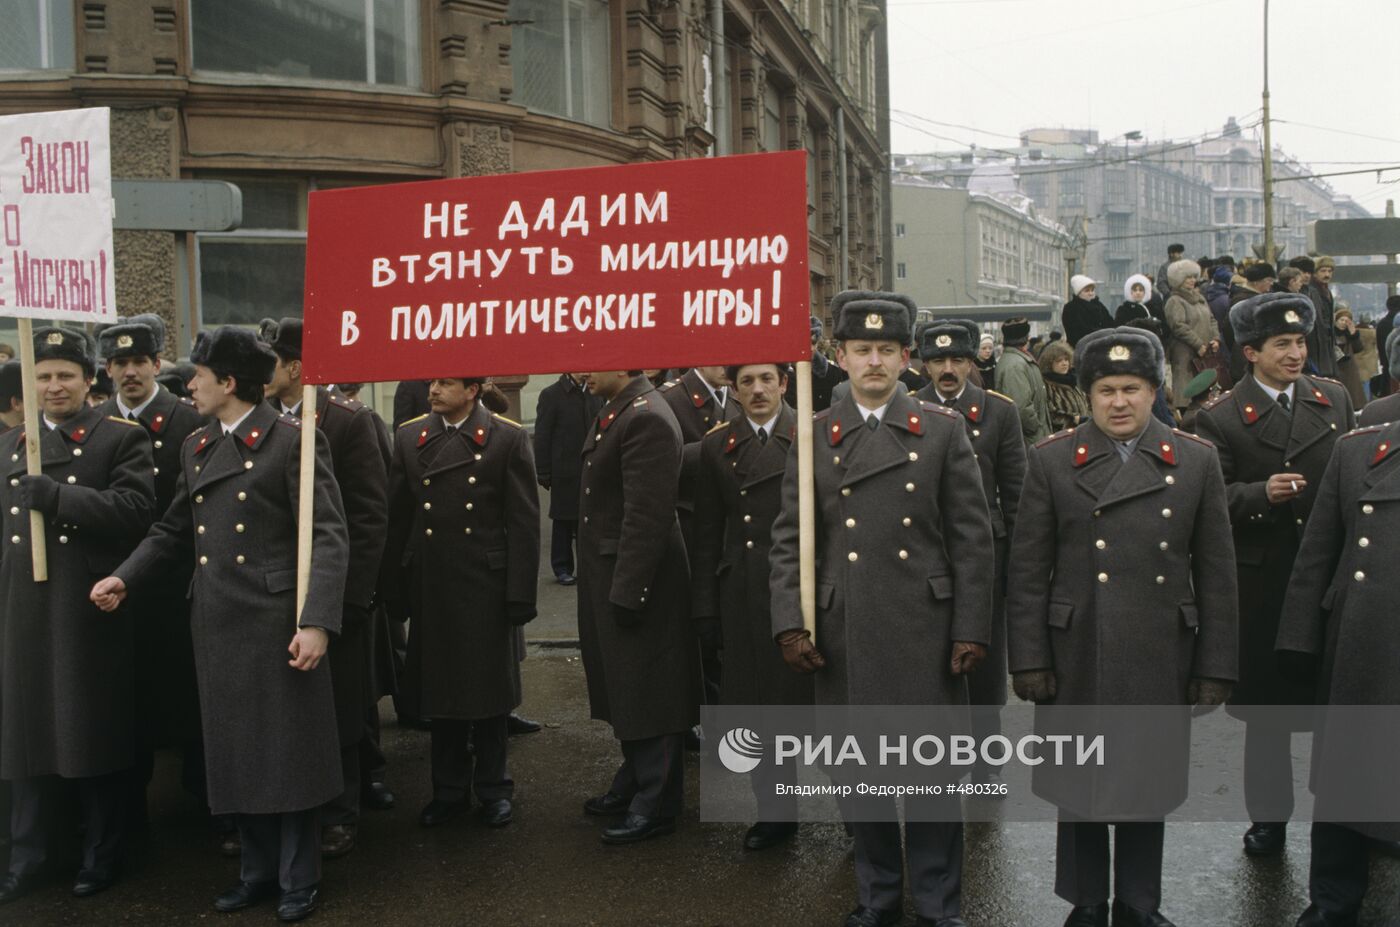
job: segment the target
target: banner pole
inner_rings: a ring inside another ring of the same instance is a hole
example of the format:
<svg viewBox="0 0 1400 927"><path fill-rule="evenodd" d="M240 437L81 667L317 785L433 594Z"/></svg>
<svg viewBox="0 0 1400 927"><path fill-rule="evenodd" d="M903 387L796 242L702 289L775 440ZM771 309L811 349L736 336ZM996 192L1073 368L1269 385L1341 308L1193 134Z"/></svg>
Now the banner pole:
<svg viewBox="0 0 1400 927"><path fill-rule="evenodd" d="M41 441L42 435L35 372L35 356L32 319L20 317L17 321L22 369L22 386L27 469L29 476L42 474L41 453ZM30 531L33 579L37 584L48 581L45 524L44 514L36 510L30 510Z"/></svg>
<svg viewBox="0 0 1400 927"><path fill-rule="evenodd" d="M315 463L317 432L317 388L313 385L306 385L303 389L301 409L302 437L300 452L300 474L299 483L296 605L297 627L301 628L301 619L308 593L311 568L312 544L314 516L314 493Z"/></svg>
<svg viewBox="0 0 1400 927"><path fill-rule="evenodd" d="M797 361L795 373L797 380L797 425L799 516L800 592L800 604L804 627L816 643L815 514L812 434L813 430L812 390L811 373L813 364L809 361Z"/></svg>

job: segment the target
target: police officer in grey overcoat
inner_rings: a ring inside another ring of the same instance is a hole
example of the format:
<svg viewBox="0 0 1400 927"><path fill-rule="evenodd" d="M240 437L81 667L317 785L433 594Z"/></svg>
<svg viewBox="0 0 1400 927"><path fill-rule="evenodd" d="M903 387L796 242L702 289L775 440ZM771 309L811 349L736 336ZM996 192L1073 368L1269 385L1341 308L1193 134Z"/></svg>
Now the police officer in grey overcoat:
<svg viewBox="0 0 1400 927"><path fill-rule="evenodd" d="M1245 719L1244 786L1246 806L1253 823L1243 838L1245 852L1257 856L1277 855L1284 849L1286 822L1293 809L1291 730L1279 726L1277 715L1250 712L1248 706L1311 704L1312 691L1279 675L1273 649L1293 562L1323 473L1335 442L1355 425L1349 393L1341 383L1303 374L1308 358L1308 335L1315 323L1313 303L1306 295L1273 291L1241 301L1230 308L1230 325L1249 370L1235 387L1205 405L1196 416L1196 432L1215 444L1226 482L1241 597L1240 680L1231 697L1231 709Z"/></svg>
<svg viewBox="0 0 1400 927"><path fill-rule="evenodd" d="M683 799L683 733L698 721L699 689L698 647L690 615L688 559L675 512L682 439L673 412L640 371L609 371L588 374L589 391L605 401L583 446L579 536L578 623L592 718L611 723L624 759L606 793L585 801L585 813L602 816L626 815L601 835L604 843L627 844L673 832Z"/></svg>
<svg viewBox="0 0 1400 927"><path fill-rule="evenodd" d="M1281 671L1300 684L1313 687L1319 704L1343 706L1400 706L1400 678L1393 670L1394 655L1400 651L1400 630L1395 621L1395 604L1400 594L1400 574L1395 567L1394 546L1400 534L1400 421L1357 429L1339 440L1316 490L1313 507L1294 565L1283 608L1276 644ZM1400 839L1400 824L1389 822L1339 824L1328 819L1326 804L1341 790L1380 795L1393 791L1394 765L1376 759L1375 738L1393 740L1393 730L1370 730L1394 715L1376 714L1369 724L1331 723L1325 714L1313 740L1312 787L1317 794L1316 817L1312 826L1309 883L1310 905L1297 921L1297 927L1355 927L1367 888L1371 838L1391 842Z"/></svg>
<svg viewBox="0 0 1400 927"><path fill-rule="evenodd" d="M772 524L781 507L781 484L796 428L796 413L782 400L788 378L787 364L736 365L727 369L734 399L743 415L714 427L701 441L695 505L694 544L692 551L692 612L697 623L718 622L724 668L719 692L722 705L809 705L813 702L812 677L792 672L773 643L770 617L769 556ZM787 840L797 831L795 798L776 799L776 765L762 762L751 774L751 784L762 808L770 802L789 812L756 822L744 836L747 849L765 849Z"/></svg>
<svg viewBox="0 0 1400 927"><path fill-rule="evenodd" d="M1043 440L1031 449L1010 555L1016 573L1007 597L1009 659L1015 691L1022 699L1059 706L1220 704L1237 675L1237 596L1225 488L1214 449L1205 441L1162 424L1150 414L1156 391L1164 379L1164 351L1154 334L1122 326L1089 334L1076 345L1075 364L1080 386L1090 398L1092 420ZM1059 805L1055 893L1073 905L1065 927L1107 927L1110 917L1109 826L1094 819L1138 818L1115 826L1113 925L1117 927L1171 927L1160 911L1163 822L1151 819L1184 801L1190 718L1183 713L1178 729L1143 732L1159 739L1171 738L1178 749L1170 766L1149 748L1135 757L1168 781L1148 809L1121 801L1116 792L1093 790L1087 795L1064 786L1047 765L1035 767L1035 793Z"/></svg>
<svg viewBox="0 0 1400 927"><path fill-rule="evenodd" d="M34 331L36 394L41 413L39 438L21 426L7 431L0 442L7 468L0 494L4 541L0 564L0 775L12 783L10 870L0 881L0 902L12 900L31 888L51 853L56 806L66 791L75 793L81 805L83 832L81 868L73 885L74 895L89 896L110 886L118 877L125 829L125 787L132 764L135 702L133 613L103 616L86 597L94 572L104 573L132 551L156 514L150 446L141 430L127 421L111 419L85 403L94 368L93 347L84 332L46 327ZM30 510L43 514L48 582L34 582ZM43 473L26 474L28 441L39 440Z"/></svg>
<svg viewBox="0 0 1400 927"><path fill-rule="evenodd" d="M486 409L482 389L493 389L481 377L435 378L429 385L430 414L404 423L397 429L390 475L390 529L385 554L385 580L399 590L411 622L406 670L399 695L413 716L431 720L432 799L419 813L422 826L437 826L467 807L470 788L480 803L481 821L495 828L511 823L514 784L507 767L507 717L522 699L516 644L518 629L535 617L540 544L540 520L533 447L521 425Z"/></svg>
<svg viewBox="0 0 1400 927"><path fill-rule="evenodd" d="M228 326L199 334L190 357L197 371L190 382L193 401L210 422L190 435L182 448L180 477L174 501L137 549L90 593L103 610L115 610L127 593L164 581L172 565L194 557L191 615L205 744L210 809L216 814L235 814L241 842L241 879L214 902L217 911L236 911L280 893L278 917L297 920L316 910L320 869L319 808L343 788L329 665L324 659L329 640L341 627L348 548L345 517L324 442L316 443L309 593L298 622L296 595L300 466L301 422L274 410L264 402L263 387L271 378L277 357L249 330Z"/></svg>
<svg viewBox="0 0 1400 927"><path fill-rule="evenodd" d="M1017 407L1010 398L969 381L981 338L980 328L968 319L934 321L920 326L916 332L919 352L930 383L915 394L920 400L938 403L961 413L976 457L991 519L995 546L995 570L992 637L986 662L968 681L970 704L987 709L973 714L974 733L981 739L1000 732L997 709L1007 703L1007 677L1005 611L1008 553L1026 466L1026 451ZM1000 779L996 768L979 764L974 773L985 782Z"/></svg>
<svg viewBox="0 0 1400 927"><path fill-rule="evenodd" d="M773 634L791 668L813 674L817 705L966 705L968 700L966 676L980 665L992 640L991 618L994 553L992 531L976 459L961 416L942 405L913 399L897 379L908 361L916 308L911 298L892 293L847 290L832 302L838 362L849 373L850 393L815 419L813 434L817 602L815 643L803 626L799 595L798 455L791 449L784 474L782 509L772 528L771 581ZM842 808L855 837L857 905L845 921L847 927L877 927L901 922L905 859L920 925L959 926L963 822L910 813L902 833L897 819L849 806Z"/></svg>

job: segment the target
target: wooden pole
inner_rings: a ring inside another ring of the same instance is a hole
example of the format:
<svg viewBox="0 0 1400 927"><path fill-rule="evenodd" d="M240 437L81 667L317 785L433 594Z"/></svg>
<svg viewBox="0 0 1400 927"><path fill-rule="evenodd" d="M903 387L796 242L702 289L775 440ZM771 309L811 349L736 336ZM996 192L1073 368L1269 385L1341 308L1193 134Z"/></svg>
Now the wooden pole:
<svg viewBox="0 0 1400 927"><path fill-rule="evenodd" d="M41 454L41 428L35 369L35 357L32 320L20 317L17 321L22 369L22 384L27 470L28 475L38 475L42 473ZM30 532L33 580L37 583L47 582L47 570L45 524L43 514L36 510L30 510Z"/></svg>
<svg viewBox="0 0 1400 927"><path fill-rule="evenodd" d="M804 627L816 644L815 511L813 454L812 365L809 360L796 363L799 515L800 595L800 604Z"/></svg>
<svg viewBox="0 0 1400 927"><path fill-rule="evenodd" d="M311 565L314 516L314 486L317 431L317 393L315 385L308 385L303 388L301 409L302 435L300 454L300 467L298 513L297 582L296 592L297 610L297 628L301 627L301 617L308 594Z"/></svg>

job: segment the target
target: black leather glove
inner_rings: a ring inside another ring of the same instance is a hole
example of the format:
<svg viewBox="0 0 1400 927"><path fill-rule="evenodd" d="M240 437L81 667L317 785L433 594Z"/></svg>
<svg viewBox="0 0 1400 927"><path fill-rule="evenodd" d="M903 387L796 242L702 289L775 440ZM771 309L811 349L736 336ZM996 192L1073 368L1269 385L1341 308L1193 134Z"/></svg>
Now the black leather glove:
<svg viewBox="0 0 1400 927"><path fill-rule="evenodd" d="M702 648L711 651L722 649L722 635L720 621L716 616L703 616L695 618L695 626Z"/></svg>
<svg viewBox="0 0 1400 927"><path fill-rule="evenodd" d="M613 604L613 616L616 623L622 627L632 627L638 625L642 622L642 616L641 611Z"/></svg>
<svg viewBox="0 0 1400 927"><path fill-rule="evenodd" d="M51 515L56 513L59 495L59 484L46 474L24 475L19 478L18 499L20 508L36 510Z"/></svg>
<svg viewBox="0 0 1400 927"><path fill-rule="evenodd" d="M519 627L524 625L536 617L538 613L535 605L530 603L508 602L506 608L508 619L513 626Z"/></svg>
<svg viewBox="0 0 1400 927"><path fill-rule="evenodd" d="M1055 675L1051 670L1033 670L1013 674L1013 688L1017 696L1023 700L1038 703L1047 702L1055 697L1057 690Z"/></svg>
<svg viewBox="0 0 1400 927"><path fill-rule="evenodd" d="M1276 664L1281 675L1293 682L1303 684L1311 684L1316 681L1318 672L1318 658L1316 654L1290 650L1277 650L1276 655Z"/></svg>
<svg viewBox="0 0 1400 927"><path fill-rule="evenodd" d="M1190 704L1196 706L1217 706L1226 702L1231 694L1233 684L1227 681L1208 678L1191 678L1188 684L1187 699Z"/></svg>
<svg viewBox="0 0 1400 927"><path fill-rule="evenodd" d="M787 630L777 635L775 639L781 649L783 659L794 671L805 674L809 674L825 667L825 659L812 643L810 633L804 628Z"/></svg>

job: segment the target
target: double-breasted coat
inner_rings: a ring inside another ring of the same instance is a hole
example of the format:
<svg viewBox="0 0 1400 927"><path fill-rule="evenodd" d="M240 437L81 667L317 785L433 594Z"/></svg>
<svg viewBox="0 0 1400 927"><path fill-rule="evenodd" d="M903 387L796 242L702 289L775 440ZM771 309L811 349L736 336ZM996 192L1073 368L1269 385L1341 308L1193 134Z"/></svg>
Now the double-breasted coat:
<svg viewBox="0 0 1400 927"><path fill-rule="evenodd" d="M992 532L978 467L961 417L950 409L918 400L897 389L874 432L868 429L852 395L815 417L813 436L817 588L815 644L828 664L814 676L817 704L912 705L960 705L968 702L966 677L952 675L950 661L954 641L990 644L994 560ZM800 605L797 453L794 445L786 463L781 510L772 528L771 579L772 636L803 626Z"/></svg>
<svg viewBox="0 0 1400 927"><path fill-rule="evenodd" d="M1288 588L1276 642L1277 649L1313 654L1320 664L1315 699L1320 704L1344 706L1400 705L1400 678L1394 671L1394 655L1400 651L1400 628L1395 621L1395 605L1400 579L1395 567L1395 546L1400 534L1400 421L1355 430L1338 441L1320 483ZM1374 733L1348 718L1348 722L1322 726L1313 739L1312 784L1319 795L1319 819L1327 819L1324 805L1332 790L1353 782L1368 790L1393 791L1394 767L1375 761ZM1400 823L1347 824L1379 839L1400 840Z"/></svg>
<svg viewBox="0 0 1400 927"><path fill-rule="evenodd" d="M679 428L682 442L682 456L680 464L677 503L682 531L687 547L692 544L694 505L699 459L699 442L708 431L720 422L733 420L742 414L737 403L730 396L722 408L718 406L710 389L695 370L691 369L679 378L665 383L658 390L658 395L670 408Z"/></svg>
<svg viewBox="0 0 1400 927"><path fill-rule="evenodd" d="M1311 691L1280 676L1273 651L1285 594L1302 534L1334 444L1355 424L1349 397L1341 383L1304 376L1295 383L1292 415L1286 414L1249 374L1235 388L1206 404L1197 415L1196 432L1215 445L1226 484L1240 595L1240 681L1231 698L1232 705L1310 704ZM1308 483L1302 494L1292 501L1275 506L1267 501L1266 484L1270 475L1287 472L1302 474Z"/></svg>
<svg viewBox="0 0 1400 927"><path fill-rule="evenodd" d="M1006 598L1010 671L1050 670L1056 679L1055 705L1186 706L1191 678L1231 681L1238 678L1237 593L1225 489L1215 451L1207 442L1151 419L1126 462L1121 459L1115 443L1090 421L1041 441L1031 449L1011 550L1015 573ZM1152 763L1156 776L1175 776L1175 785L1150 797L1163 814L1185 798L1190 718L1183 714L1176 729L1144 731L1143 735L1174 744L1180 763L1170 771L1150 748L1133 752L1138 761ZM1042 765L1032 779L1038 795L1091 817L1121 814L1113 789L1086 796Z"/></svg>
<svg viewBox="0 0 1400 927"><path fill-rule="evenodd" d="M771 629L769 570L772 525L780 510L782 478L796 430L796 414L783 403L766 442L761 441L746 417L720 424L701 440L692 562L691 610L694 617L720 619L724 667L720 687L721 703L736 705L803 705L813 703L812 678L793 672L782 658Z"/></svg>
<svg viewBox="0 0 1400 927"><path fill-rule="evenodd" d="M688 559L675 511L682 438L674 415L645 377L635 377L601 409L583 448L579 531L578 622L592 718L609 722L620 740L637 740L682 732L697 722L700 698L699 651L690 612ZM635 624L618 623L618 606L638 615Z"/></svg>
<svg viewBox="0 0 1400 927"><path fill-rule="evenodd" d="M968 382L950 407L961 413L978 464L993 529L995 561L992 637L986 661L968 681L973 705L1005 705L1007 698L1007 678L1005 604L1009 547L1026 468L1026 448L1016 405L1010 398ZM947 405L939 396L933 383L915 394L920 400Z"/></svg>
<svg viewBox="0 0 1400 927"><path fill-rule="evenodd" d="M400 587L411 619L406 670L399 692L407 711L424 718L480 720L507 714L521 702L520 677L509 605L534 607L538 580L540 519L534 460L529 435L516 423L490 412L479 401L457 429L449 428L438 412L406 422L397 429L390 478L390 531L385 556L386 578Z"/></svg>
<svg viewBox="0 0 1400 927"><path fill-rule="evenodd" d="M366 709L373 700L371 651L374 616L371 611L388 527L387 471L381 451L379 428L374 413L366 406L325 387L317 387L316 425L329 451L332 469L344 507L349 551L349 566L345 581L344 610L340 632L328 650L339 737L343 748L359 742L364 733ZM279 412L281 404L274 398L268 401Z"/></svg>
<svg viewBox="0 0 1400 927"><path fill-rule="evenodd" d="M15 779L52 774L72 778L103 775L128 768L133 762L134 658L133 614L126 608L111 616L101 612L88 600L88 591L132 550L156 515L150 446L139 428L122 420L111 420L95 409L84 409L52 430L42 427L41 454L43 473L59 484L56 506L44 514L48 582L33 582L30 511L19 506L18 480L26 473L26 434L23 427L11 429L0 440L7 469L0 495L4 539L0 559L0 707L0 778Z"/></svg>
<svg viewBox="0 0 1400 927"><path fill-rule="evenodd" d="M534 435L534 453L539 479L550 483L549 516L552 520L578 521L579 485L582 468L581 452L602 402L583 385L565 373L559 380L544 389L539 396Z"/></svg>
<svg viewBox="0 0 1400 927"><path fill-rule="evenodd" d="M192 629L204 735L209 807L213 813L282 813L318 807L343 790L329 663L324 660L311 672L290 667L288 647L296 631L297 528L302 430L300 421L259 402L228 436L216 420L191 433L182 447L179 483L171 505L128 559L113 571L134 593L166 581L172 567L192 557L195 563L190 589ZM348 546L344 512L324 441L316 442L313 539L309 588L301 623L335 636L341 627Z"/></svg>

